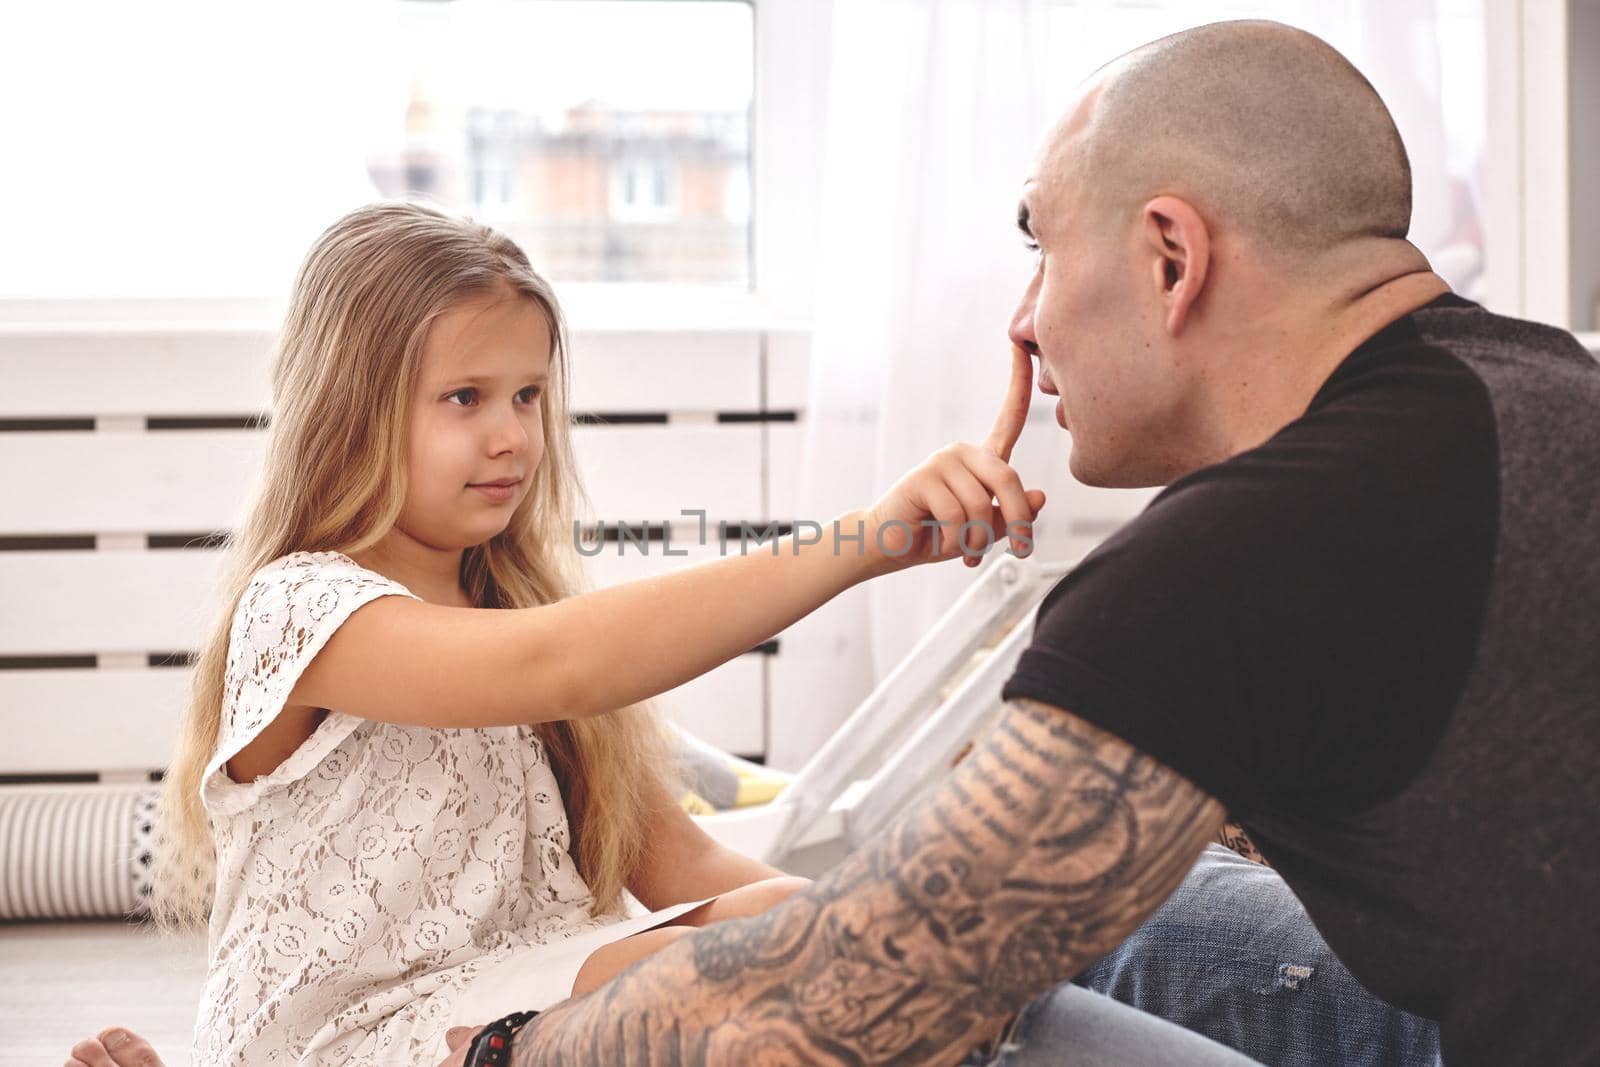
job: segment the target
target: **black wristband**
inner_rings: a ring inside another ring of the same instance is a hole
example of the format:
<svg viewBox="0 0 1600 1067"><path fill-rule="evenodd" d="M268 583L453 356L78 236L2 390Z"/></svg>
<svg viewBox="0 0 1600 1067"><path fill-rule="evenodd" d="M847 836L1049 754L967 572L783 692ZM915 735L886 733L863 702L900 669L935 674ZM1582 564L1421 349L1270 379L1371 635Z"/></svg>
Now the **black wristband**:
<svg viewBox="0 0 1600 1067"><path fill-rule="evenodd" d="M508 1064L512 1039L516 1031L538 1014L536 1010L512 1013L483 1027L470 1044L463 1067L504 1067Z"/></svg>

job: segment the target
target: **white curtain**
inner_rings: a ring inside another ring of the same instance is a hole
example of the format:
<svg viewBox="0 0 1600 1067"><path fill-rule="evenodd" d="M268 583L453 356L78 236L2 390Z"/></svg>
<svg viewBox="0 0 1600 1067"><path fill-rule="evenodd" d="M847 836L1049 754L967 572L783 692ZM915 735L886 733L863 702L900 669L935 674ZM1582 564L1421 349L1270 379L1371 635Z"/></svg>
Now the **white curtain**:
<svg viewBox="0 0 1600 1067"><path fill-rule="evenodd" d="M1010 357L1005 332L1012 292L1026 279L1030 262L1010 235L1020 180L1043 114L1028 35L1043 23L1041 0L843 0L835 5L826 152L824 159L801 515L820 519L870 503L900 475L950 439L981 439L1004 390ZM784 659L806 677L807 699L798 707L777 691L770 758L780 766L795 766L821 742L973 576L957 562L884 579L849 592L793 629Z"/></svg>
<svg viewBox="0 0 1600 1067"><path fill-rule="evenodd" d="M868 503L926 455L952 439L982 440L1003 394L1010 361L1005 327L1033 265L1014 225L1016 201L1038 142L1083 76L1126 49L1192 25L1223 18L1272 17L1319 33L1364 70L1389 102L1411 151L1417 190L1415 238L1429 252L1463 242L1458 199L1477 177L1452 185L1448 177L1437 6L1449 8L1455 40L1481 40L1481 9L1466 0L1370 0L1346 5L1276 2L1069 3L1058 0L843 0L835 5L801 515L818 520ZM804 698L776 691L771 757L779 767L800 764L975 577L955 562L906 572L852 591L793 629L784 655L805 678ZM1027 486L1044 488L1050 498L1038 530L1040 556L1060 559L1138 511L1151 492L1088 490L1067 474L1068 439L1054 422L1053 401L1039 395L1013 461ZM1461 153L1471 157L1473 122L1482 125L1481 69L1475 99L1451 101ZM1470 278L1478 263L1472 250L1453 247L1452 271ZM1471 94L1472 57L1456 55L1457 78Z"/></svg>

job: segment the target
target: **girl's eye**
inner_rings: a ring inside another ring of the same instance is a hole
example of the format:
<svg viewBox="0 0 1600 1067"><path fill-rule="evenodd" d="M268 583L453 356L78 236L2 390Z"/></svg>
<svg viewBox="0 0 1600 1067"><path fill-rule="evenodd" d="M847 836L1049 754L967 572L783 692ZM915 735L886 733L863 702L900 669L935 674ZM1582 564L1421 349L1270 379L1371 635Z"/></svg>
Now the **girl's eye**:
<svg viewBox="0 0 1600 1067"><path fill-rule="evenodd" d="M1024 241L1024 248L1031 253L1038 254L1040 250L1039 244L1035 241Z"/></svg>
<svg viewBox="0 0 1600 1067"><path fill-rule="evenodd" d="M477 388L465 387L446 395L445 400L455 403L455 398L465 396L469 397L469 402L462 402L458 406L471 406L476 401ZM516 395L520 398L526 397L525 402L530 403L535 402L543 390L538 386L527 386Z"/></svg>

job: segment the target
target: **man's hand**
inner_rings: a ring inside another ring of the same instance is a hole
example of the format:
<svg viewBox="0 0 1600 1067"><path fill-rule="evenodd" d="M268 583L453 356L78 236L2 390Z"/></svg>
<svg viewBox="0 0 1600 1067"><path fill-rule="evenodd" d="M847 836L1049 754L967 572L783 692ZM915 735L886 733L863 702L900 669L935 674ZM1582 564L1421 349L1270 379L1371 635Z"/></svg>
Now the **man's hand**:
<svg viewBox="0 0 1600 1067"><path fill-rule="evenodd" d="M1046 500L1042 489L1025 490L1009 459L1026 421L1032 380L1032 361L1026 352L1013 344L1011 375L1005 401L983 445L960 442L945 446L893 485L868 513L869 548L880 557L884 572L963 556L967 566L976 566L991 546L1008 537L1013 555L1026 556L1032 550L1032 524Z"/></svg>

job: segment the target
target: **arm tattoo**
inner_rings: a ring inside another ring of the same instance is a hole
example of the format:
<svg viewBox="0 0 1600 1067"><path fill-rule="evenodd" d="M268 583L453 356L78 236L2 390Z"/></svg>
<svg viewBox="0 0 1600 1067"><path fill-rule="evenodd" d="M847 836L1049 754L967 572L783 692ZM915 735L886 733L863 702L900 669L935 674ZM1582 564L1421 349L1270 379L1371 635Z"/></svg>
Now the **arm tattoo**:
<svg viewBox="0 0 1600 1067"><path fill-rule="evenodd" d="M1266 866L1271 866L1240 824L1229 819L1223 825L1216 838L1218 842L1244 858Z"/></svg>
<svg viewBox="0 0 1600 1067"><path fill-rule="evenodd" d="M1011 705L999 723L933 792L802 894L760 916L713 925L642 961L600 989L543 1013L517 1036L513 1051L518 1065L632 1065L952 1064L996 1030L1007 1015L1056 984L1078 973L1113 948L1170 894L1223 822L1221 805L1174 772L1062 710L1024 700Z"/></svg>

